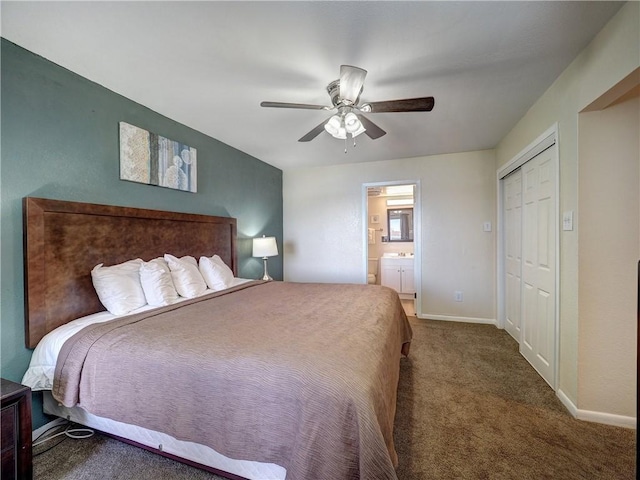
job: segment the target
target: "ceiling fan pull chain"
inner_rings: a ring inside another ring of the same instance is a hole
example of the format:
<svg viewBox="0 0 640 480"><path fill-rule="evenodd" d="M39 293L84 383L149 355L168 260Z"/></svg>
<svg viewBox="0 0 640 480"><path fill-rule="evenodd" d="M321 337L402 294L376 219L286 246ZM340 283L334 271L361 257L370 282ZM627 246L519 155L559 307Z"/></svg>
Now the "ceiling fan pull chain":
<svg viewBox="0 0 640 480"><path fill-rule="evenodd" d="M344 153L347 154L347 137L345 137L345 144Z"/></svg>

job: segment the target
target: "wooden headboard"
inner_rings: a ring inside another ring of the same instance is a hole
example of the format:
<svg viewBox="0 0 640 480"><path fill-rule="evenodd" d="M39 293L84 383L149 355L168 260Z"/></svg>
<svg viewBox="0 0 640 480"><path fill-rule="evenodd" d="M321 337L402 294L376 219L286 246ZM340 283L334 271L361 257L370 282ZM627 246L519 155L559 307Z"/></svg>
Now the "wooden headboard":
<svg viewBox="0 0 640 480"><path fill-rule="evenodd" d="M169 253L179 257L190 254L196 258L218 254L237 276L236 222L234 218L82 203L27 197L23 201L24 227L25 283L25 343L28 348L34 348L46 333L76 318L104 310L93 287L90 272L95 265L102 263L107 266L138 258L146 261Z"/></svg>

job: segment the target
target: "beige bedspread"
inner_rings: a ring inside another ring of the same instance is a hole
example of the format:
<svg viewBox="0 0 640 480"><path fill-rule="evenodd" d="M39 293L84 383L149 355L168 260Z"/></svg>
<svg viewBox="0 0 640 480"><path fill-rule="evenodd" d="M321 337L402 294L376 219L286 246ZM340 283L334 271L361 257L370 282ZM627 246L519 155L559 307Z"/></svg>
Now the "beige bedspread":
<svg viewBox="0 0 640 480"><path fill-rule="evenodd" d="M56 368L53 397L68 407L78 404L93 414L167 433L179 439L205 444L230 457L278 464L286 468L288 480L396 479L397 455L392 441L401 346L411 340L411 329L396 293L385 287L366 285L305 284L278 282L251 282L221 294L215 294L86 328L64 343Z"/></svg>

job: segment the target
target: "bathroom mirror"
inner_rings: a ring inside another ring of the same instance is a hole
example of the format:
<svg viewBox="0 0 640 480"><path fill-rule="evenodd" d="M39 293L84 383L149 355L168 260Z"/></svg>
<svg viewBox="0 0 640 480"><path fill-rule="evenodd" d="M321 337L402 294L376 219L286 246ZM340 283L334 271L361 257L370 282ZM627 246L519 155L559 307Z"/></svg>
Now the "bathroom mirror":
<svg viewBox="0 0 640 480"><path fill-rule="evenodd" d="M413 208L399 208L395 209L387 209L388 242L413 242Z"/></svg>

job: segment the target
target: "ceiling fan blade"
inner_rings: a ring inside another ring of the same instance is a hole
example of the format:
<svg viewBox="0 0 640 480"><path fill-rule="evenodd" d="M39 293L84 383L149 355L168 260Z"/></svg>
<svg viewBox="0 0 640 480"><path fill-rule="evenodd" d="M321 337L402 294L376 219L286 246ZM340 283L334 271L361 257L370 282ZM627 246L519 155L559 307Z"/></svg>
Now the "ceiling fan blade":
<svg viewBox="0 0 640 480"><path fill-rule="evenodd" d="M434 106L434 97L420 97L418 98L405 99L376 102L371 102L366 104L361 107L363 111L370 113L401 112L410 112L431 111Z"/></svg>
<svg viewBox="0 0 640 480"><path fill-rule="evenodd" d="M259 104L263 107L286 108L304 109L323 110L330 110L333 108L327 106L308 104L288 103L280 102L276 102L264 101Z"/></svg>
<svg viewBox="0 0 640 480"><path fill-rule="evenodd" d="M387 133L371 121L362 115L357 115L363 125L366 129L364 133L372 139L376 139L383 136Z"/></svg>
<svg viewBox="0 0 640 480"><path fill-rule="evenodd" d="M324 126L327 122L327 120L324 121L309 132L298 140L300 142L308 142L312 140L316 137L323 131L324 131Z"/></svg>
<svg viewBox="0 0 640 480"><path fill-rule="evenodd" d="M363 69L349 65L341 65L340 74L340 92L339 96L341 100L346 100L352 104L355 104L362 90L367 71Z"/></svg>

